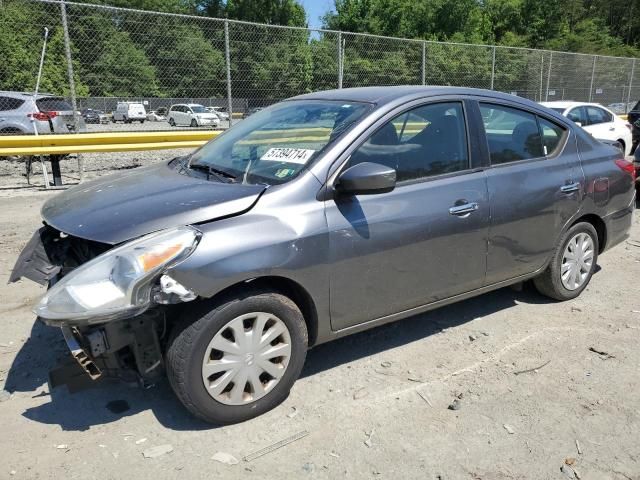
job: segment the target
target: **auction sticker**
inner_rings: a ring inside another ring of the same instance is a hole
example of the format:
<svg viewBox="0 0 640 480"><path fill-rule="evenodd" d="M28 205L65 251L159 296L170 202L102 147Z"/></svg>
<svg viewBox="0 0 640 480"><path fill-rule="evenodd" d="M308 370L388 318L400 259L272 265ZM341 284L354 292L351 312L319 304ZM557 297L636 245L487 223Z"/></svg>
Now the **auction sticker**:
<svg viewBox="0 0 640 480"><path fill-rule="evenodd" d="M269 148L261 158L261 160L274 161L301 164L305 164L315 152L315 150L294 148Z"/></svg>

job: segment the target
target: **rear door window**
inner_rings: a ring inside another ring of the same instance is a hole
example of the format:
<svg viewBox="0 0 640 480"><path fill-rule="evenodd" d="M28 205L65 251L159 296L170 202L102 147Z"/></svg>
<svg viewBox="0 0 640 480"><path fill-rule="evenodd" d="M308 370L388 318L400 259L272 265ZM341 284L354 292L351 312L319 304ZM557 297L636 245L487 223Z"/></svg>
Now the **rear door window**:
<svg viewBox="0 0 640 480"><path fill-rule="evenodd" d="M612 115L601 108L590 106L586 107L587 113L589 120L589 124L591 125L610 122L613 121Z"/></svg>
<svg viewBox="0 0 640 480"><path fill-rule="evenodd" d="M541 137L535 115L516 108L499 105L481 103L480 108L482 116L492 165L502 164L522 160L542 157L544 155Z"/></svg>
<svg viewBox="0 0 640 480"><path fill-rule="evenodd" d="M543 153L548 156L552 156L558 153L562 147L566 133L566 129L552 122L538 116L538 123L542 137L543 149Z"/></svg>
<svg viewBox="0 0 640 480"><path fill-rule="evenodd" d="M0 111L14 110L18 108L24 104L24 100L4 96L0 96Z"/></svg>
<svg viewBox="0 0 640 480"><path fill-rule="evenodd" d="M36 100L36 104L39 110L44 112L53 111L73 111L72 106L66 101L62 98L54 97L47 97Z"/></svg>

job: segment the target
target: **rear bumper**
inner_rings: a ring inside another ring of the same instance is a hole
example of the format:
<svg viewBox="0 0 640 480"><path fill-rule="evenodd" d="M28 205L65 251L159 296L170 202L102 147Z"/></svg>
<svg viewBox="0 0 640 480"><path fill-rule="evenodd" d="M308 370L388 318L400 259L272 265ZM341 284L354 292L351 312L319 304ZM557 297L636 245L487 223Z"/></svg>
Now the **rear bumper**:
<svg viewBox="0 0 640 480"><path fill-rule="evenodd" d="M623 209L604 217L604 221L606 226L607 238L604 251L606 251L624 241L629 237L629 232L631 228L635 209L636 197L635 191L630 204Z"/></svg>

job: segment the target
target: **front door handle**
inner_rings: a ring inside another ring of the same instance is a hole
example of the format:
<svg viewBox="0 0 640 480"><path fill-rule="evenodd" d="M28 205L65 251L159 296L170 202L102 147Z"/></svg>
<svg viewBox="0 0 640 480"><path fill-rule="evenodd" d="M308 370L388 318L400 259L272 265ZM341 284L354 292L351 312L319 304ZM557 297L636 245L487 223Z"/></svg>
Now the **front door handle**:
<svg viewBox="0 0 640 480"><path fill-rule="evenodd" d="M477 203L473 202L454 206L449 209L449 214L457 216L466 216L476 211L479 207Z"/></svg>
<svg viewBox="0 0 640 480"><path fill-rule="evenodd" d="M576 192L580 189L580 183L575 182L577 183L573 183L564 185L560 188L561 192L567 194L571 193Z"/></svg>

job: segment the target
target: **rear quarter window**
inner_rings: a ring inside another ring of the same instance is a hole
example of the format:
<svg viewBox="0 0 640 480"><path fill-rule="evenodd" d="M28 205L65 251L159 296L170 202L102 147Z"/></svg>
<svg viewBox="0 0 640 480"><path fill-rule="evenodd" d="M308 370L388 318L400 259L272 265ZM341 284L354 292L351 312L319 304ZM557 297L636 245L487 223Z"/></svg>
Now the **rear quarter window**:
<svg viewBox="0 0 640 480"><path fill-rule="evenodd" d="M4 96L0 96L0 111L5 111L14 110L20 107L24 104L24 100Z"/></svg>
<svg viewBox="0 0 640 480"><path fill-rule="evenodd" d="M73 110L71 105L67 101L62 98L52 97L47 97L36 100L36 105L40 111L69 111Z"/></svg>

